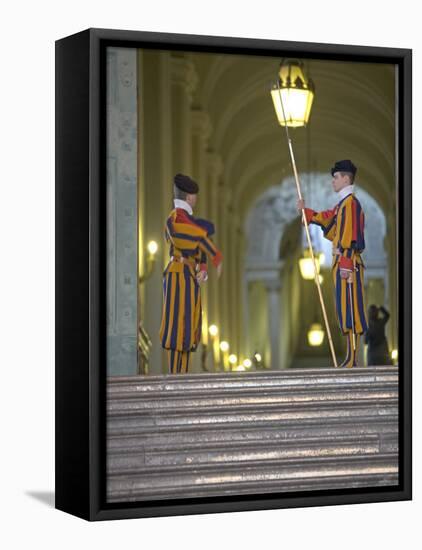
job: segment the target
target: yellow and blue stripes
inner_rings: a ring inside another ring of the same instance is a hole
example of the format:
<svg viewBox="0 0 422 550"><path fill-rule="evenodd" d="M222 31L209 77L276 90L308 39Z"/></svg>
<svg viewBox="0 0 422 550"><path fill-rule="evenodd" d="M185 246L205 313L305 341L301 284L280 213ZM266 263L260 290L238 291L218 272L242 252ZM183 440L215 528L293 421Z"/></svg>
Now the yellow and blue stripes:
<svg viewBox="0 0 422 550"><path fill-rule="evenodd" d="M357 360L359 349L360 340L361 336L358 334L353 335L353 331L348 331L347 336L347 352L345 360L338 366L343 367L348 367L348 368L357 366Z"/></svg>
<svg viewBox="0 0 422 550"><path fill-rule="evenodd" d="M367 321L366 310L364 304L364 273L363 264L357 263L354 271L352 271L352 282L348 284L348 280L340 277L340 264L337 260L333 267L333 277L335 289L335 300L337 317L340 329L345 334L351 330L356 334L361 334L367 331L368 327ZM351 289L348 288L351 284Z"/></svg>
<svg viewBox="0 0 422 550"><path fill-rule="evenodd" d="M338 323L343 334L347 334L352 330L355 334L361 334L367 331L368 326L364 298L364 265L361 258L361 252L365 249L364 230L364 214L359 201L353 194L349 194L332 209L320 212L316 212L311 209L306 208L305 213L308 223L315 223L321 227L326 238L332 241L334 250L332 267L335 290L335 300ZM340 269L348 270L352 276L352 282L348 284L347 279L340 278ZM352 295L350 296L349 284L351 284Z"/></svg>
<svg viewBox="0 0 422 550"><path fill-rule="evenodd" d="M174 350L168 350L168 360L169 364L168 365L170 374L174 374L187 373L188 369L190 353L189 351L185 352L182 352Z"/></svg>
<svg viewBox="0 0 422 550"><path fill-rule="evenodd" d="M196 280L193 268L189 265L179 262L170 262L164 273L163 282L163 311L160 332L160 337L163 348L181 351L194 351L199 344L201 323L202 319L201 302L199 285Z"/></svg>
<svg viewBox="0 0 422 550"><path fill-rule="evenodd" d="M163 274L163 298L162 319L159 333L162 347L169 350L169 373L187 372L189 360L189 352L196 350L200 342L202 325L202 314L200 288L196 278L197 270L207 271L207 256L217 268L222 260L222 255L208 236L214 233L214 225L206 220L196 219L182 209L175 209L170 213L165 226L165 236L170 248L171 259Z"/></svg>
<svg viewBox="0 0 422 550"><path fill-rule="evenodd" d="M204 220L196 220L185 211L180 212L180 208L172 211L167 221L165 233L166 239L170 244L173 250L177 249L182 256L187 257L198 256L201 252L210 257L216 267L221 261L221 254L208 236L207 229L212 233L214 232L213 224Z"/></svg>

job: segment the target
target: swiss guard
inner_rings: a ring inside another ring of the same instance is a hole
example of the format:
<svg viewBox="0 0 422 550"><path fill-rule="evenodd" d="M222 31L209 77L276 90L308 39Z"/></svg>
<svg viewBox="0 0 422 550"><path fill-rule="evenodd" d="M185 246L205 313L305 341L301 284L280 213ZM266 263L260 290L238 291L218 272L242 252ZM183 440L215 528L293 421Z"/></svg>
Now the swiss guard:
<svg viewBox="0 0 422 550"><path fill-rule="evenodd" d="M335 288L335 300L337 316L340 329L347 338L347 355L340 367L352 367L357 366L357 358L361 335L367 331L368 326L364 301L364 266L361 255L365 247L364 232L364 213L360 203L354 194L354 181L357 170L356 166L349 160L337 161L331 170L333 190L338 194L339 202L332 210L317 212L309 208L304 208L307 222L319 225L323 231L324 237L332 241L333 249L332 271ZM304 202L299 200L297 204L299 212L304 206Z"/></svg>
<svg viewBox="0 0 422 550"><path fill-rule="evenodd" d="M213 222L193 217L193 208L196 204L199 185L187 175L177 174L174 178L174 208L168 216L165 227L165 237L169 247L170 260L163 274L163 300L162 319L159 333L162 347L168 351L169 374L187 373L188 369L190 352L196 350L200 342L202 325L202 316L200 284L207 280L207 257L217 269L217 275L221 276L222 264L222 254L216 247L210 237L215 233Z"/></svg>

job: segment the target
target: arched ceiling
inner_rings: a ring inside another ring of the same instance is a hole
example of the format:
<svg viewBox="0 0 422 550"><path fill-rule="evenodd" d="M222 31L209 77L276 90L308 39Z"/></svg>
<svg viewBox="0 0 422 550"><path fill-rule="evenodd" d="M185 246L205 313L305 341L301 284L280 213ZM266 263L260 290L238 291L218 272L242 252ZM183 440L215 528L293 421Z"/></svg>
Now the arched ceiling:
<svg viewBox="0 0 422 550"><path fill-rule="evenodd" d="M318 171L327 172L327 184L331 181L329 170L335 160L351 158L358 167L356 183L368 191L384 209L388 209L395 189L395 73L393 65L313 60L304 60L305 69L315 82L316 92L310 120L307 128L290 130L298 172ZM242 217L258 194L292 173L285 132L277 123L269 90L277 75L280 59L261 56L244 56L189 53L199 77L193 103L209 114L213 128L209 143L210 148L221 155L224 165L224 184L229 187L239 213Z"/></svg>

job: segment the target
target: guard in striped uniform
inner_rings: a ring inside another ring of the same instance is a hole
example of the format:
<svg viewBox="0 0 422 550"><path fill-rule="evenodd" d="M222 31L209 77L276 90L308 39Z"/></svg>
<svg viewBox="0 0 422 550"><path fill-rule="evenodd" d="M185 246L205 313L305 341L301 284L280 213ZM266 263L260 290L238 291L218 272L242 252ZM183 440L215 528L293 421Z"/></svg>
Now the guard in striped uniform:
<svg viewBox="0 0 422 550"><path fill-rule="evenodd" d="M210 237L214 234L214 225L209 221L193 217L193 208L197 201L198 185L190 177L178 173L174 179L174 208L170 213L165 226L165 238L170 247L170 260L163 274L163 301L162 320L159 333L162 347L168 350L169 374L188 373L189 353L196 350L201 339L202 316L200 284L207 280L207 258L209 258L220 276L222 267L222 254L216 247Z"/></svg>
<svg viewBox="0 0 422 550"><path fill-rule="evenodd" d="M347 338L347 353L346 358L340 366L352 367L357 365L357 357L361 335L367 331L368 326L364 301L364 266L361 255L365 247L364 232L364 213L360 203L354 194L354 180L357 168L350 160L343 160L335 163L331 171L333 177L332 184L340 199L337 205L331 210L316 212L309 208L305 208L305 213L308 223L313 223L318 225L322 228L324 236L333 243L333 253L332 270L335 289L335 302L338 321L341 331ZM303 201L298 201L299 211L304 205Z"/></svg>

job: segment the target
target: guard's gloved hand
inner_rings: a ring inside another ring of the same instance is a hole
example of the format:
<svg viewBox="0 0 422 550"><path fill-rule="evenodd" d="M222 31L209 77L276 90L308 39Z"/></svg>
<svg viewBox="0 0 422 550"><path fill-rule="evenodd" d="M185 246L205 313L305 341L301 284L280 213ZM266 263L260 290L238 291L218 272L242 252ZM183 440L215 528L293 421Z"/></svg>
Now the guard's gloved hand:
<svg viewBox="0 0 422 550"><path fill-rule="evenodd" d="M306 208L305 207L305 204L303 199L298 199L297 202L297 210L299 214L301 213L302 209Z"/></svg>

